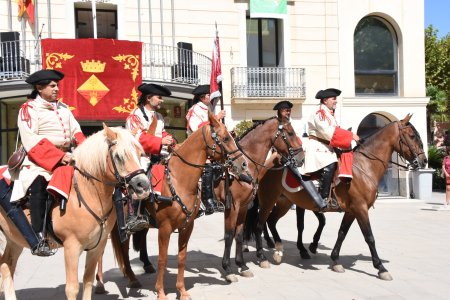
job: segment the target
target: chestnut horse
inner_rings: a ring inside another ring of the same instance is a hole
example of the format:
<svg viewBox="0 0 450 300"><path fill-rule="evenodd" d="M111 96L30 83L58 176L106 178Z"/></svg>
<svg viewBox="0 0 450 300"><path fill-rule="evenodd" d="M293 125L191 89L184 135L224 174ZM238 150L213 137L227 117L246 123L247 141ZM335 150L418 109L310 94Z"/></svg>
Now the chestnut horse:
<svg viewBox="0 0 450 300"><path fill-rule="evenodd" d="M392 280L391 276L380 260L375 245L375 241L369 220L368 209L373 206L377 196L378 185L391 159L392 154L395 150L401 157L407 160L412 168L423 168L428 163L419 134L410 121L411 115L408 114L403 120L390 123L376 132L365 140L354 152L353 171L353 179L349 182L341 182L333 189L333 193L344 213L337 240L331 254L332 263L332 269L337 272L344 272L343 266L338 262L341 246L352 223L356 219L371 253L373 265L378 271L379 278L385 280ZM262 248L261 232L269 214L278 198L282 195L292 203L305 209L317 211L313 201L309 197L307 193L303 190L293 193L287 191L281 184L282 170L268 171L261 181L258 193L260 208L258 222L256 229L256 244L258 261L267 261ZM277 251L282 251L282 244Z"/></svg>
<svg viewBox="0 0 450 300"><path fill-rule="evenodd" d="M172 233L178 229L178 272L176 286L180 294L180 300L192 299L185 287L184 276L188 242L191 235L200 204L200 200L198 196L198 182L208 157L212 160L221 163L232 172L237 175L245 174L247 170L247 162L238 148L234 140L223 124L217 121L213 114L209 113L209 123L193 133L181 144L174 149L166 165L166 176L164 177L162 195L171 198L171 202L160 202L146 203L148 209L158 225L158 241L159 249L157 277L155 288L159 300L166 299L164 288L164 276L167 263L169 242ZM125 243L120 246L113 242L114 249L119 266L122 271L132 272L128 256L128 247ZM131 274L125 274L130 278Z"/></svg>
<svg viewBox="0 0 450 300"><path fill-rule="evenodd" d="M139 162L139 158L143 150L139 143L125 128L110 128L104 125L104 129L86 139L74 152L75 169L72 186L65 211L61 213L58 206L54 205L51 212L51 221L55 239L61 241L64 252L66 275L66 285L65 290L67 299L76 300L79 290L78 267L80 254L86 250L86 260L83 278L83 294L82 299L87 300L91 298L95 269L98 257L103 251L106 244L108 235L116 221L116 215L113 208L112 195L115 184L127 189L135 199L144 199L148 197L150 188L149 180L141 169ZM0 241L5 244L5 249L0 259L0 266L2 273L2 284L5 288L5 299L16 299L14 288L12 280L18 259L23 249L27 244L22 236L6 214L4 210L0 209L0 223L1 229L5 236L5 240ZM6 196L10 191L2 190L2 196ZM24 214L29 215L27 208Z"/></svg>
<svg viewBox="0 0 450 300"><path fill-rule="evenodd" d="M233 238L236 240L236 250L235 263L240 268L239 272L241 276L252 278L253 274L249 269L246 264L243 257L243 245L244 239L243 232L243 228L246 217L248 206L254 198L258 185L259 181L268 169L268 167L264 165L270 149L273 148L282 156L284 164L295 163L295 157L301 150L301 145L290 122L273 117L262 122L257 123L243 134L237 141L239 148L248 159L250 161L249 168L253 180L252 184L234 180L229 184L229 190L227 190L225 180L221 180L215 187L215 192L219 200L225 205L225 231L224 235L225 247L224 253L222 261L222 266L225 271L225 277L228 282L237 282L237 278L232 272L230 264L230 255ZM228 191L233 198L229 202L226 200Z"/></svg>

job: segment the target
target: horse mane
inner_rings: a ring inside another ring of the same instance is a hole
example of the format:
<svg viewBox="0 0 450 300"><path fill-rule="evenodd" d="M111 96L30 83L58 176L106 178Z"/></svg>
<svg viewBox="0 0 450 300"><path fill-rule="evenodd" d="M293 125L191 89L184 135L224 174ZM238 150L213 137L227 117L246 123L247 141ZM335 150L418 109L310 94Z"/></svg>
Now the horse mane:
<svg viewBox="0 0 450 300"><path fill-rule="evenodd" d="M73 155L76 166L82 170L93 175L98 174L104 174L107 169L107 159L109 148L107 138L105 134L105 130L104 129L90 136L80 145L74 150ZM117 156L117 161L124 161L128 158L135 156L135 149L139 149L143 153L144 151L139 143L128 130L122 127L110 127L108 128L117 133L115 153Z"/></svg>
<svg viewBox="0 0 450 300"><path fill-rule="evenodd" d="M273 119L278 118L275 116L272 117L262 121L254 121L254 122L253 126L249 128L241 135L234 140L237 142L238 142L253 130L260 125L262 125L266 122Z"/></svg>

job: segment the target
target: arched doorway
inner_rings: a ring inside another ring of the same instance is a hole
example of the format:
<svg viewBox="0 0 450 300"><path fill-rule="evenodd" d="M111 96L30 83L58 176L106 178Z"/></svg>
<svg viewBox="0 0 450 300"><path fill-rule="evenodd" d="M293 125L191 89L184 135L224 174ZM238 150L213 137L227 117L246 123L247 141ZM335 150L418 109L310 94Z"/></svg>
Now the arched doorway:
<svg viewBox="0 0 450 300"><path fill-rule="evenodd" d="M384 175L379 183L378 189L379 197L395 197L400 195L400 181L399 170L394 166L390 163ZM358 128L357 133L361 138L365 138L371 135L392 121L384 115L379 113L371 113L364 118L361 122ZM398 155L395 151L392 155L391 161L398 162Z"/></svg>

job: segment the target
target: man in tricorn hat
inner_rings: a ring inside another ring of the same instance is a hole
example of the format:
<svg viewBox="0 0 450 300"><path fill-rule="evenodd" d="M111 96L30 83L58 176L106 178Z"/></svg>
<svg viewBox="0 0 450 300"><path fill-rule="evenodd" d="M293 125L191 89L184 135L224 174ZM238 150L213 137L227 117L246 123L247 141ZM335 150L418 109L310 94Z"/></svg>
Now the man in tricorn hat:
<svg viewBox="0 0 450 300"><path fill-rule="evenodd" d="M318 208L322 211L326 209L331 186L332 179L337 166L337 157L333 147L347 149L353 144L359 141L359 136L348 130L345 130L339 127L334 116L337 102L337 98L341 93L340 89L330 88L329 89L321 90L317 93L315 98L321 100L318 108L310 117L308 121L308 127L309 141L306 146L306 155L303 170L304 174L317 174L319 179L320 184L319 191L321 199L314 199Z"/></svg>
<svg viewBox="0 0 450 300"><path fill-rule="evenodd" d="M187 122L187 133L191 134L203 126L208 123L208 111L212 110L210 99L210 85L199 85L191 92L194 96L193 101L194 105L189 109L186 116ZM202 202L205 207L205 214L209 215L213 213L217 207L216 202L214 199L213 190L213 169L210 163L204 168L201 181L202 185L201 189L202 193ZM224 110L222 110L215 116L219 120L224 118L226 114Z"/></svg>
<svg viewBox="0 0 450 300"><path fill-rule="evenodd" d="M69 191L58 186L57 191L49 182L55 172L60 171L62 166L67 166L71 160L71 147L79 144L86 139L68 106L58 101L58 82L63 79L64 74L55 70L40 70L30 75L25 81L33 86L33 90L28 97L28 101L21 106L17 122L22 143L27 152L27 156L20 167L19 173L11 176L14 184L10 201L14 202L22 200L29 191L30 214L32 226L30 226L20 206L12 205L6 207L8 199L2 199L0 203L29 244L33 255L49 256L55 253L51 250L45 237L45 220L47 200L51 197L47 190L57 197L67 200Z"/></svg>
<svg viewBox="0 0 450 300"><path fill-rule="evenodd" d="M293 104L289 101L286 100L278 102L274 107L273 110L277 110L277 117L280 119L284 119L287 121L289 121L290 120L291 110L293 106Z"/></svg>
<svg viewBox="0 0 450 300"><path fill-rule="evenodd" d="M162 156L167 155L167 147L174 143L174 139L164 128L164 117L156 110L160 109L161 105L164 101L162 97L171 96L171 91L167 88L157 84L144 84L139 85L138 89L141 93L137 107L131 112L126 121L126 128L132 132L141 144L147 156L142 158L142 162L144 169L148 169L150 162L150 157L153 162ZM148 222L142 218L138 218L136 214L138 206L136 205L130 210L126 224L124 224L123 211L123 207L118 200L121 196L120 191L115 191L116 208L118 211L118 226L121 230L121 239L124 240L124 231L135 232L148 227ZM147 132L155 117L157 121L156 129L154 135Z"/></svg>

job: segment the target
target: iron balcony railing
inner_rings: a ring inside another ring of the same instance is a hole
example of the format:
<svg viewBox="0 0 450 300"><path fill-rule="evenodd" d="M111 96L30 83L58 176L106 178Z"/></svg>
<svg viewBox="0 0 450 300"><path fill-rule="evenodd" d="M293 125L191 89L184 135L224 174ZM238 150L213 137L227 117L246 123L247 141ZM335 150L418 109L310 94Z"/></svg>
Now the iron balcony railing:
<svg viewBox="0 0 450 300"><path fill-rule="evenodd" d="M142 51L142 74L143 80L152 81L174 82L184 84L206 84L210 82L211 63L211 59L204 55L182 48L144 43ZM24 79L34 72L42 68L41 51L40 43L36 43L36 41L27 40L25 41L18 41L0 42L0 80L19 79Z"/></svg>
<svg viewBox="0 0 450 300"><path fill-rule="evenodd" d="M274 97L298 99L305 99L305 68L299 68L267 67L237 67L231 69L231 94L232 98L255 98Z"/></svg>

